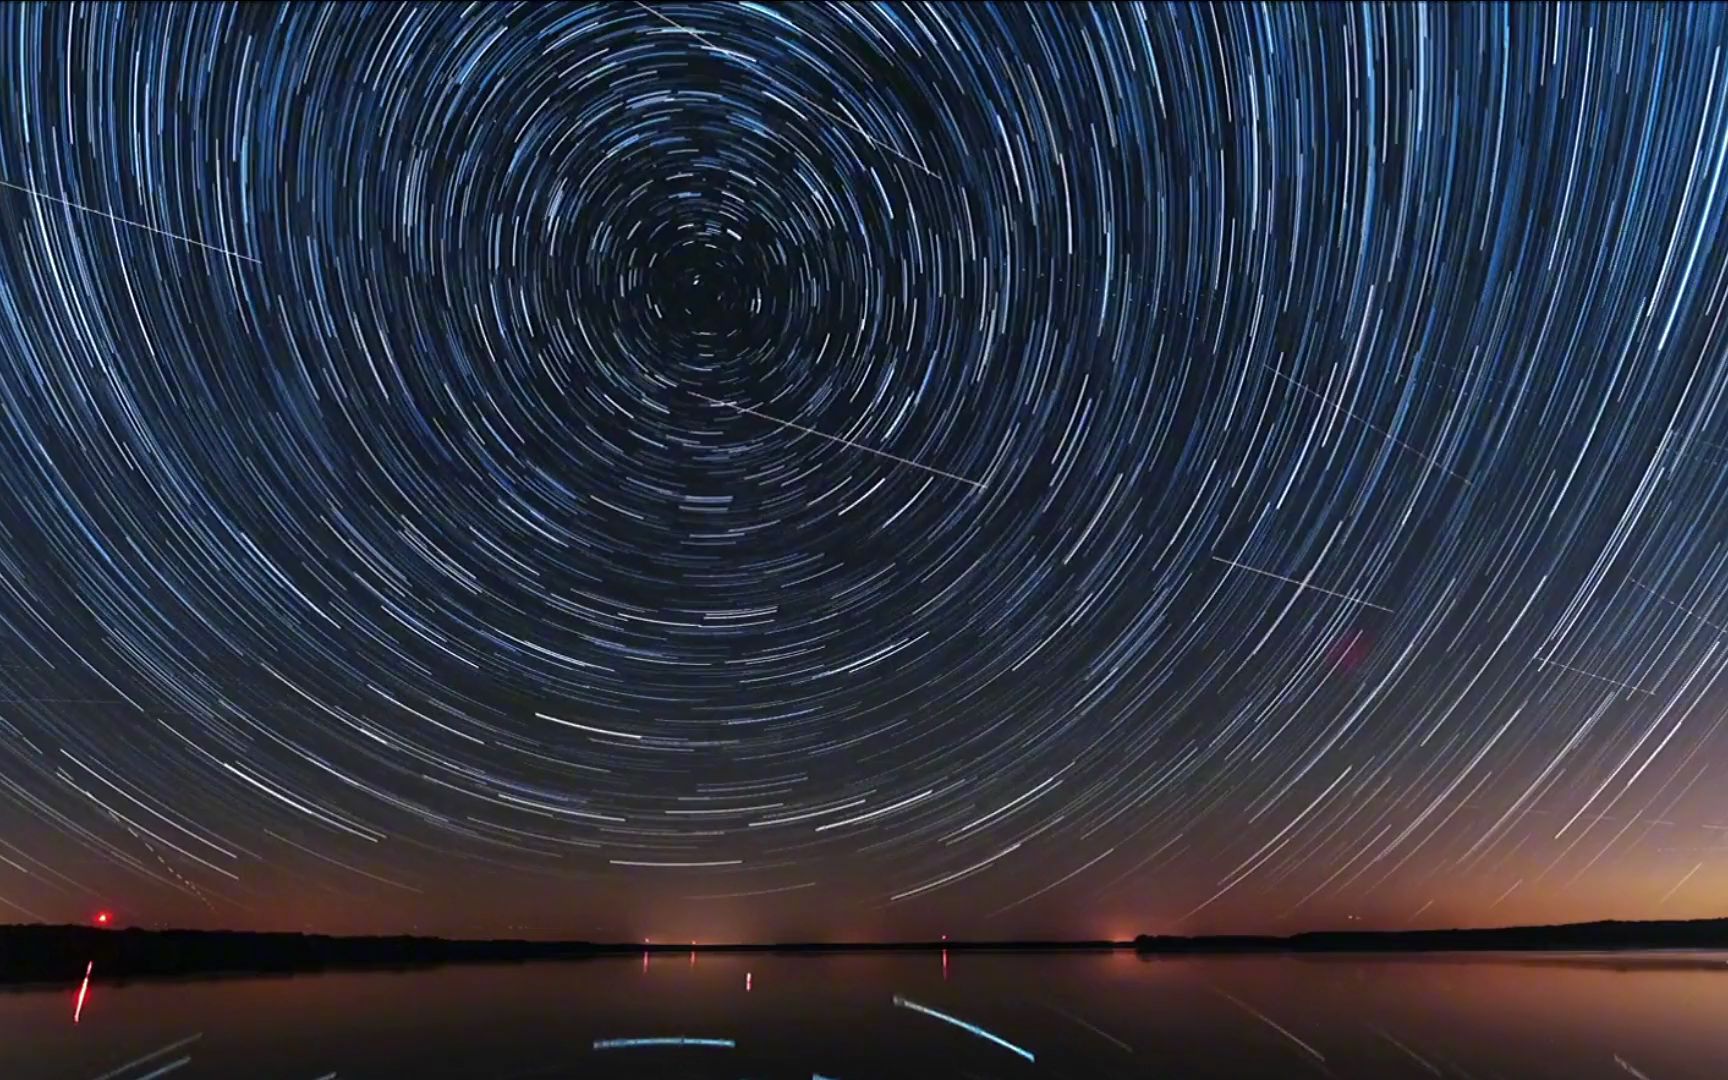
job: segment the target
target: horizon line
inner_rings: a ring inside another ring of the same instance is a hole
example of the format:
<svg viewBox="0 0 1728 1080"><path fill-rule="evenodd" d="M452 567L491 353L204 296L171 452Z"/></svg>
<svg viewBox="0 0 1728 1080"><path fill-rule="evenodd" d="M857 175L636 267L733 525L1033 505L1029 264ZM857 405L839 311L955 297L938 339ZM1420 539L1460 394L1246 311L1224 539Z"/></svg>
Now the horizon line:
<svg viewBox="0 0 1728 1080"><path fill-rule="evenodd" d="M1551 931L1610 926L1668 926L1707 923L1728 923L1728 914L1690 918L1604 918L1552 923L1383 929L1342 927L1302 930L1285 934L1244 931L1193 934L1141 932L1129 938L1098 937L934 938L825 940L778 940L711 942L677 940L612 941L567 937L456 937L407 931L388 933L335 933L311 930L201 929L190 927L33 922L0 923L0 933L13 930L72 930L90 933L202 934L207 935L307 937L341 940L413 940L465 944L497 944L570 945L625 952L648 951L681 952L712 950L943 948L1028 947L1115 948L1131 947L1140 940L1189 941L1247 940L1284 941L1317 936L1391 936Z"/></svg>

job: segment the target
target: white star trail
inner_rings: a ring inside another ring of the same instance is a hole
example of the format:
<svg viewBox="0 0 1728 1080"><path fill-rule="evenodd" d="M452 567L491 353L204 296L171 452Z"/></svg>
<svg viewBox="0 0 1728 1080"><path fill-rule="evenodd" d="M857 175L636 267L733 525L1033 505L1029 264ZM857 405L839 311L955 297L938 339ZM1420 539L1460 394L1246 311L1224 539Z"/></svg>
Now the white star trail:
<svg viewBox="0 0 1728 1080"><path fill-rule="evenodd" d="M836 3L346 4L19 4L0 7L7 95L0 144L0 896L7 916L82 923L98 901L140 924L398 930L448 919L638 940L667 923L752 937L811 922L908 938L983 917L1002 936L1265 929L1285 914L1308 923L1706 917L1725 893L1728 560L1728 9L1721 5L861 4Z"/></svg>

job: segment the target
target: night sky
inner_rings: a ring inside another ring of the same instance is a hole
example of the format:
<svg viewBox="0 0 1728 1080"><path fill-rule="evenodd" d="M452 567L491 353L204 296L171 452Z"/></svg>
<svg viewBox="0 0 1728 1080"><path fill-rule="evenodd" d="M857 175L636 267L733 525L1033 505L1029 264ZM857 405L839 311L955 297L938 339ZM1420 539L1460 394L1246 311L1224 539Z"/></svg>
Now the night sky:
<svg viewBox="0 0 1728 1080"><path fill-rule="evenodd" d="M0 21L0 920L187 926L705 940L1168 933L1728 915L1728 11L1711 7L606 3L524 5L8 5Z"/></svg>

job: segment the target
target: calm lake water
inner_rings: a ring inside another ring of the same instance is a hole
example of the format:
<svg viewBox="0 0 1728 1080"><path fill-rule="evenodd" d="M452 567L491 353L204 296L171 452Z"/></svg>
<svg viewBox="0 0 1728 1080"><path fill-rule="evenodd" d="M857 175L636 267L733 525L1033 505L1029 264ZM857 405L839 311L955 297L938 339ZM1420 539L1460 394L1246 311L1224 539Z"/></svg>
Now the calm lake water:
<svg viewBox="0 0 1728 1080"><path fill-rule="evenodd" d="M1084 955L831 956L655 956L649 959L174 982L93 983L74 1024L76 987L0 991L0 1078L28 1078L387 1078L724 1077L730 1080L829 1077L1256 1077L1637 1078L1728 1078L1728 954L1146 959L1123 953Z"/></svg>

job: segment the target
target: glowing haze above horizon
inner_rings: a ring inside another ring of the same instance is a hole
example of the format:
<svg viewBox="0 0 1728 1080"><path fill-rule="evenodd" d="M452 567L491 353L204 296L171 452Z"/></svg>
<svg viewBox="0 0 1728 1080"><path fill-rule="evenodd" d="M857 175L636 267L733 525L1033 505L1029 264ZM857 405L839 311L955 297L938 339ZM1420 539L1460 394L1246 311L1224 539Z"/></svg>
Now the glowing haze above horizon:
<svg viewBox="0 0 1728 1080"><path fill-rule="evenodd" d="M0 920L209 927L675 940L986 938L1468 925L1728 915L1728 543L1728 10L1706 6L652 4L20 5L2 10L7 86L0 163Z"/></svg>

